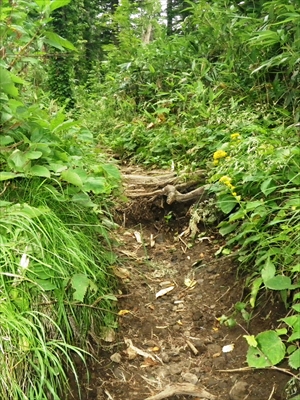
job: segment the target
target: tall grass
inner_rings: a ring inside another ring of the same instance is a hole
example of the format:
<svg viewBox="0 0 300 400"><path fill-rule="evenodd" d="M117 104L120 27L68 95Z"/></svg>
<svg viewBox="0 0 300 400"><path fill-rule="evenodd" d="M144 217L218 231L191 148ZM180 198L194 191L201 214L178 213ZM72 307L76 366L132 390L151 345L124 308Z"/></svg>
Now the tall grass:
<svg viewBox="0 0 300 400"><path fill-rule="evenodd" d="M36 187L36 181L27 182L28 198L34 202L35 206L25 203L26 194L7 189L0 204L0 265L0 360L1 370L0 399L22 399L60 399L62 394L66 392L68 385L67 369L72 371L77 379L76 371L72 358L74 351L84 361L87 354L88 336L99 337L104 326L115 326L112 310L112 281L108 272L108 264L113 261L113 255L107 246L108 234L97 214L79 205L71 207L70 203L47 198L45 187ZM35 200L31 199L32 193L35 193Z"/></svg>

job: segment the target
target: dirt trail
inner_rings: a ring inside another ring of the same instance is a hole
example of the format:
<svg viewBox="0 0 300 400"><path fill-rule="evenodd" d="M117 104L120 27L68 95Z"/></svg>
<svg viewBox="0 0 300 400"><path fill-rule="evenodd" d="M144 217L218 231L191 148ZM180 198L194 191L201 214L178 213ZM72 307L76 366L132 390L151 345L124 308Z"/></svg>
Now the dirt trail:
<svg viewBox="0 0 300 400"><path fill-rule="evenodd" d="M248 371L245 366L247 347L243 334L253 334L277 326L276 320L285 314L279 302L264 298L261 308L248 325L240 318L240 325L230 329L220 325L218 318L223 314L230 315L236 302L242 300L244 295L242 281L237 281L237 269L230 257L217 258L215 254L223 243L214 230L202 227L203 237L195 240L180 234L187 229L186 206L172 205L172 214L165 203L148 205L136 200L132 206L120 214L120 227L117 234L119 244L116 249L122 261L114 270L120 282L118 308L122 310L115 340L111 343L105 343L98 356L99 363L90 365L90 382L85 385L83 400L158 400L166 398L173 400L203 399L234 400L285 400L284 387L289 379L289 375L273 370ZM234 347L231 352L223 352L224 346ZM164 295L161 290L171 290ZM241 371L224 372L233 369Z"/></svg>

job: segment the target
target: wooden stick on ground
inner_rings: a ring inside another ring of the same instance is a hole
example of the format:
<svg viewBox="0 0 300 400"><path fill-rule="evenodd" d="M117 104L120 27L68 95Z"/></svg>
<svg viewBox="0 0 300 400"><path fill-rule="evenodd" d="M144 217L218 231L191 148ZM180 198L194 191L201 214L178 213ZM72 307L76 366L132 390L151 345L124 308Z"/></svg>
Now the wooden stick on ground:
<svg viewBox="0 0 300 400"><path fill-rule="evenodd" d="M202 399L212 400L216 399L216 396L211 394L204 389L202 389L192 384L188 383L183 383L181 384L169 385L161 392L156 395L147 398L144 400L162 400L169 397L176 395L178 396L181 395L186 395L196 397L198 397Z"/></svg>

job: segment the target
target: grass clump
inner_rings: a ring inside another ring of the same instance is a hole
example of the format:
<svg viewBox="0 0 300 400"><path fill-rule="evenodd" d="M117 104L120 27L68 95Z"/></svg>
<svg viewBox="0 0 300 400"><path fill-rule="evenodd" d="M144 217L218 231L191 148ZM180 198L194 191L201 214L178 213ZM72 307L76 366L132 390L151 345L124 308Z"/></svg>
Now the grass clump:
<svg viewBox="0 0 300 400"><path fill-rule="evenodd" d="M100 337L102 328L115 326L112 310L112 283L107 270L109 264L113 259L112 253L102 247L95 258L96 243L101 247L100 237L88 235L86 229L92 227L82 220L80 226L74 218L73 225L68 225L58 217L62 210L56 208L56 212L45 206L34 207L26 203L13 203L2 201L0 224L0 259L1 265L0 288L2 295L0 306L2 363L1 379L6 383L0 386L0 398L28 399L48 399L50 394L55 399L59 399L61 392L66 390L68 379L65 372L67 368L76 373L71 354L75 351L84 361L88 342L88 334ZM96 232L98 223L92 228Z"/></svg>

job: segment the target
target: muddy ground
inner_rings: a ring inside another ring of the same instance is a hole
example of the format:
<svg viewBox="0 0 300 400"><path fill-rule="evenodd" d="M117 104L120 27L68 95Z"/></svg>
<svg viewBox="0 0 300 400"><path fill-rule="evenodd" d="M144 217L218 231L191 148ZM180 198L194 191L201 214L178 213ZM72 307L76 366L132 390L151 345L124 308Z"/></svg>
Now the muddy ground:
<svg viewBox="0 0 300 400"><path fill-rule="evenodd" d="M119 327L112 342L103 342L103 348L96 353L98 361L89 363L89 383L83 371L81 378L84 400L157 400L167 398L171 400L206 399L231 400L286 400L285 387L291 376L275 370L247 370L246 357L247 345L243 335L256 334L263 330L277 327L279 318L285 316L285 311L280 302L270 296L260 299L260 307L255 311L248 325L240 315L236 316L239 324L230 329L219 322L221 315L229 316L234 310L235 303L243 300L246 294L243 289L244 278L238 276L237 266L231 257L221 257L214 255L223 244L223 240L212 227L200 227L200 237L195 240L181 234L186 230L188 222L186 214L188 205L177 210L175 205L172 212L163 206L145 205L138 201L132 207L118 214L119 229L117 233L119 261L115 271L119 281L118 308L121 314L118 318ZM232 351L224 352L224 346L232 346ZM159 292L165 289L170 292L159 296ZM79 399L75 393L71 399Z"/></svg>

